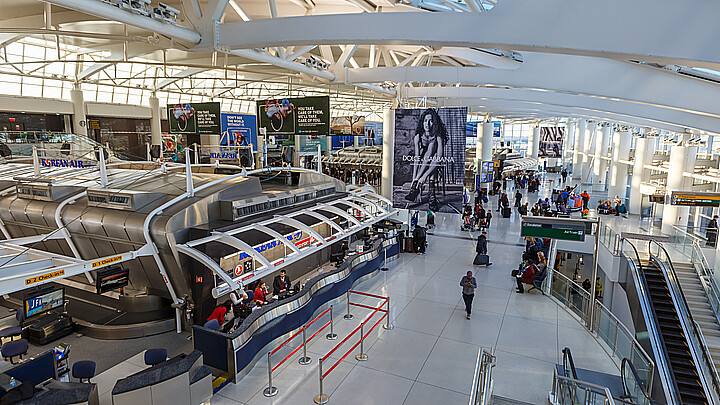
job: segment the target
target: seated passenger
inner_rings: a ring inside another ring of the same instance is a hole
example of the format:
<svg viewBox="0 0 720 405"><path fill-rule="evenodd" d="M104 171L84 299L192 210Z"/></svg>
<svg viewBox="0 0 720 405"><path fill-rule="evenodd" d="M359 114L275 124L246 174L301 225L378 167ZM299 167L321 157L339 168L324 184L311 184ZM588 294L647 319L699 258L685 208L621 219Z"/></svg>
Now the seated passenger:
<svg viewBox="0 0 720 405"><path fill-rule="evenodd" d="M256 304L259 305L267 304L267 298L266 296L268 292L267 289L265 282L262 280L260 280L256 289L254 293Z"/></svg>
<svg viewBox="0 0 720 405"><path fill-rule="evenodd" d="M525 267L516 277L516 282L517 286L516 293L524 293L523 283L532 284L534 280L535 274L535 265L532 264Z"/></svg>

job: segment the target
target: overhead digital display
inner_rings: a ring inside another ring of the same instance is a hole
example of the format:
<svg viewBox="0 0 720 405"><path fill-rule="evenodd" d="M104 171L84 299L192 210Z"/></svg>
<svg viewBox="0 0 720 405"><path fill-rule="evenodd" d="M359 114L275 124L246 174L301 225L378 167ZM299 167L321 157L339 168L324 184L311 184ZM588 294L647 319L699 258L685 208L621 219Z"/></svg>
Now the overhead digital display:
<svg viewBox="0 0 720 405"><path fill-rule="evenodd" d="M692 206L720 207L720 193L704 193L682 192L672 192L670 200L670 205Z"/></svg>

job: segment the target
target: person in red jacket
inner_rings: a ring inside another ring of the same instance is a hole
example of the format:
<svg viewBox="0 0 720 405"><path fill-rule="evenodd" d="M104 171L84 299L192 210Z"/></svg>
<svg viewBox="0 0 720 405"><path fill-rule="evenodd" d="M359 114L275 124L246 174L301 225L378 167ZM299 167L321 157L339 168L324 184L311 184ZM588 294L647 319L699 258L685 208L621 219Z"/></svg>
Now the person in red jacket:
<svg viewBox="0 0 720 405"><path fill-rule="evenodd" d="M532 284L534 280L535 274L535 265L528 265L521 273L516 276L517 288L516 293L524 293L523 283Z"/></svg>
<svg viewBox="0 0 720 405"><path fill-rule="evenodd" d="M229 299L222 304L215 308L211 316L206 320L209 321L216 318L220 326L222 326L226 314L232 306L232 303Z"/></svg>
<svg viewBox="0 0 720 405"><path fill-rule="evenodd" d="M256 302L257 305L261 305L265 304L267 300L266 297L267 292L267 288L264 281L260 280L256 289L254 293L254 298Z"/></svg>

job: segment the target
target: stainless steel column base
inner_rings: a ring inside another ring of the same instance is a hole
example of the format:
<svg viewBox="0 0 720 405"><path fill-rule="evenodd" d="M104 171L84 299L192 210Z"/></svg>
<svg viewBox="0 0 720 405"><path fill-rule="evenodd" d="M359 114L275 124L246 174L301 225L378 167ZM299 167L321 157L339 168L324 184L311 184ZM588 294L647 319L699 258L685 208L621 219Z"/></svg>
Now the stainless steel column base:
<svg viewBox="0 0 720 405"><path fill-rule="evenodd" d="M389 330L393 330L394 328L394 326L392 324L388 325L387 324L382 326L384 328L382 329Z"/></svg>
<svg viewBox="0 0 720 405"><path fill-rule="evenodd" d="M359 354L355 356L355 357L357 361L367 361L368 359L368 358L367 354Z"/></svg>
<svg viewBox="0 0 720 405"><path fill-rule="evenodd" d="M336 340L338 337L338 335L334 333L330 333L326 335L326 339L329 340Z"/></svg>
<svg viewBox="0 0 720 405"><path fill-rule="evenodd" d="M302 365L306 365L311 363L312 361L313 360L309 357L301 357L298 359L298 363Z"/></svg>
<svg viewBox="0 0 720 405"><path fill-rule="evenodd" d="M344 319L349 320L353 319L355 317L351 314L347 314L343 316Z"/></svg>
<svg viewBox="0 0 720 405"><path fill-rule="evenodd" d="M263 392L263 395L267 397L272 397L278 394L278 389L275 387L268 387L270 388L265 388Z"/></svg>
<svg viewBox="0 0 720 405"><path fill-rule="evenodd" d="M329 397L328 396L323 394L324 395L316 395L314 398L314 403L319 404L319 405L328 403L329 399Z"/></svg>

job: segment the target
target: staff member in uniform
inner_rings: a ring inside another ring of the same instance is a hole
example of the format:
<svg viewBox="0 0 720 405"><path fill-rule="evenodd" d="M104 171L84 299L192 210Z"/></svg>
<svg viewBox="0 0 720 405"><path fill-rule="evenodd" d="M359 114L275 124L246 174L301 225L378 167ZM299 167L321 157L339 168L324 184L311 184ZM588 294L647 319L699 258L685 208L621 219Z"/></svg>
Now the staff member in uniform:
<svg viewBox="0 0 720 405"><path fill-rule="evenodd" d="M278 296L284 293L287 293L291 285L291 281L285 270L281 270L278 276L276 276L273 282L273 294Z"/></svg>

